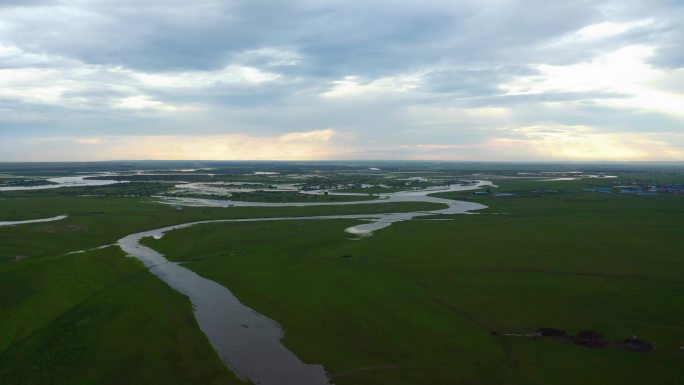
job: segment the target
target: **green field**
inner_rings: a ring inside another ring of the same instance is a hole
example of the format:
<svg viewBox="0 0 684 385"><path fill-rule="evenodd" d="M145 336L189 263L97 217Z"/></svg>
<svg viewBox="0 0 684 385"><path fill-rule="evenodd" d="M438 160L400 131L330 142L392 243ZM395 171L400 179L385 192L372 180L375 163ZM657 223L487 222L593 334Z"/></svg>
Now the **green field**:
<svg viewBox="0 0 684 385"><path fill-rule="evenodd" d="M3 265L0 275L0 305L3 310L0 318L0 384L175 384L233 384L238 383L212 350L193 317L189 300L173 291L149 272L136 260L124 257L118 248L110 247L100 251L24 261Z"/></svg>
<svg viewBox="0 0 684 385"><path fill-rule="evenodd" d="M512 197L479 196L469 192L436 194L441 197L477 201L490 207L473 215L450 215L398 223L360 240L342 231L359 220L293 220L266 222L204 224L170 232L160 240L146 239L144 243L201 275L228 287L242 302L280 323L285 331L284 344L305 362L323 364L335 385L468 384L678 384L684 381L684 266L684 195L635 196L582 191L634 180L681 183L681 174L625 172L618 181L605 179L555 182L499 177L491 191L515 193ZM22 192L0 192L0 222L69 215L66 220L0 228L0 384L241 384L222 363L195 321L189 299L180 295L115 246L73 254L66 253L112 244L127 234L175 224L214 219L377 213L440 209L442 205L423 203L377 203L355 206L182 208L157 203L151 196L168 188L168 183L138 182L119 185ZM599 330L612 345L597 350L573 344L564 339L519 337L505 334L533 331L540 327L559 328L573 335L582 330ZM650 353L620 350L611 343L635 335L656 346Z"/></svg>
<svg viewBox="0 0 684 385"><path fill-rule="evenodd" d="M325 364L338 384L492 383L531 384L675 384L684 378L684 355L678 348L684 344L684 280L680 279L684 266L684 243L680 236L684 218L684 197L632 197L577 193L552 196L481 200L492 207L477 215L452 217L452 221L419 220L396 224L367 239L353 241L341 230L352 224L347 221L297 221L284 223L210 224L172 232L162 239L146 242L176 261L200 260L185 266L232 289L246 304L281 322L287 332L285 343L304 359ZM657 346L652 353L638 353L614 348L592 349L558 340L540 340L502 335L506 333L535 330L539 327L555 327L574 333L587 329L601 331L610 342L637 335Z"/></svg>
<svg viewBox="0 0 684 385"><path fill-rule="evenodd" d="M126 234L169 225L207 219L325 214L342 214L366 212L408 211L439 208L440 205L421 203L380 204L376 205L294 208L186 208L180 212L172 206L154 203L148 198L102 196L96 197L55 194L55 189L26 193L21 197L0 199L0 221L26 220L68 214L68 218L61 221L0 228L0 373L0 384L197 384L237 383L234 377L220 361L195 322L189 301L148 272L137 260L125 257L117 247L84 253L65 255L66 253L114 243Z"/></svg>
<svg viewBox="0 0 684 385"><path fill-rule="evenodd" d="M40 204L36 204L36 199L24 198L0 199L0 221L14 221L50 217L63 214L70 215L67 219L61 221L0 228L0 261L17 256L43 257L110 244L131 233L182 223L214 219L284 216L323 215L395 212L438 209L443 205L428 203L391 203L365 204L361 206L348 205L294 208L290 207L261 208L257 207L208 208L188 207L180 211L169 205L159 204L148 198L98 197L40 197Z"/></svg>

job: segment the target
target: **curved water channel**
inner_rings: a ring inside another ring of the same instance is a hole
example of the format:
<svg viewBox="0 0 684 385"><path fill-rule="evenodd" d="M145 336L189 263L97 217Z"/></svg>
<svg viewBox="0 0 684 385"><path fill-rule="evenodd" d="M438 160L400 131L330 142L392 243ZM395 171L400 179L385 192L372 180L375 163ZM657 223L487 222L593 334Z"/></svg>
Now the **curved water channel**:
<svg viewBox="0 0 684 385"><path fill-rule="evenodd" d="M31 220L13 221L0 221L0 226L12 226L25 224L38 223L57 221L64 219L68 217L67 215L59 215L54 217L35 219Z"/></svg>
<svg viewBox="0 0 684 385"><path fill-rule="evenodd" d="M176 290L189 297L194 307L194 313L200 327L225 363L243 380L248 379L256 384L271 385L322 385L331 384L322 365L304 363L291 352L280 341L284 333L279 324L241 303L228 289L213 281L202 277L178 263L169 262L161 253L140 244L141 239L148 237L160 238L169 231L207 223L345 219L360 219L370 221L345 230L354 234L368 234L397 222L424 216L465 213L487 207L477 203L451 200L427 196L432 193L475 189L492 184L481 180L477 184L463 186L457 185L435 189L385 194L381 200L323 203L274 203L227 201L186 198L162 198L165 203L180 205L225 207L234 206L314 206L382 203L389 202L428 202L445 204L446 208L440 210L399 213L260 218L213 220L187 223L131 234L119 240L118 244L124 252L140 260L156 275Z"/></svg>

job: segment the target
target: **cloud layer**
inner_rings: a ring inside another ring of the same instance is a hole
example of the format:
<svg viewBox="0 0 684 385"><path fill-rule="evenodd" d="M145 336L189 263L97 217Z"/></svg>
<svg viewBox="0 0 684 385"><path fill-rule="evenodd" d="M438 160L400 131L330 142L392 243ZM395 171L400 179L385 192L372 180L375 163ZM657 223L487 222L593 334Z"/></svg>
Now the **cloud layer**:
<svg viewBox="0 0 684 385"><path fill-rule="evenodd" d="M446 1L268 1L166 1L0 0L0 161L122 159L406 159L503 160L684 160L684 29L684 3L676 0L551 2L535 0Z"/></svg>

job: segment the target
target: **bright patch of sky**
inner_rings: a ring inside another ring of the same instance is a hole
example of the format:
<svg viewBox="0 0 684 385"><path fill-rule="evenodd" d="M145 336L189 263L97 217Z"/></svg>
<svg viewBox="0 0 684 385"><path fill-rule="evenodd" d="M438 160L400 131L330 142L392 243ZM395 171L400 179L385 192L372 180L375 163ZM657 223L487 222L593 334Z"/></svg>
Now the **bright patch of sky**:
<svg viewBox="0 0 684 385"><path fill-rule="evenodd" d="M551 2L539 0L449 1L445 0L307 1L279 0L266 2L234 0L160 1L0 0L0 161L140 159L426 159L455 160L684 160L684 24L684 4L680 0Z"/></svg>

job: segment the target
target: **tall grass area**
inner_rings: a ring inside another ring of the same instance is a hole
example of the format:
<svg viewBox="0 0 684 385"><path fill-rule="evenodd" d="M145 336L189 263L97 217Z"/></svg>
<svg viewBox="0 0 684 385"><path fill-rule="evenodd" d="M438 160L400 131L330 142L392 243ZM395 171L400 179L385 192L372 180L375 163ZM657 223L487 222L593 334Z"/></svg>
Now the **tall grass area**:
<svg viewBox="0 0 684 385"><path fill-rule="evenodd" d="M641 197L580 192L582 183L553 184L551 188L577 192L520 195L509 198L474 197L470 192L450 195L475 199L491 207L476 215L441 216L448 221L417 220L395 224L359 241L342 232L352 221L297 221L273 223L230 223L203 225L171 232L160 240L149 239L144 242L176 261L192 261L185 266L229 288L246 304L278 321L285 327L285 343L305 361L324 364L336 384L604 384L677 384L684 378L684 354L678 347L684 344L684 240L681 235L684 222L684 196ZM599 330L611 342L637 335L656 346L651 353L639 353L611 346L595 350L558 339L537 339L504 335L541 327L559 328L573 334L583 330ZM501 183L501 190L529 191L528 186Z"/></svg>

